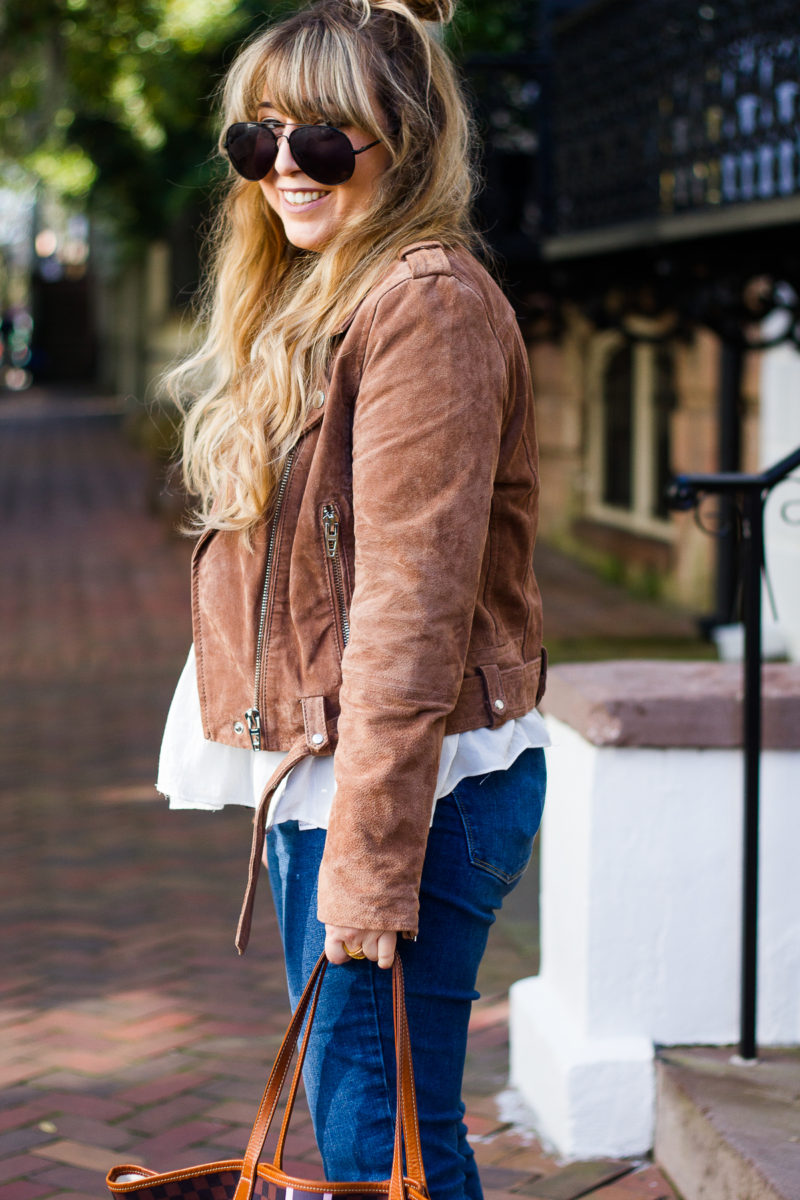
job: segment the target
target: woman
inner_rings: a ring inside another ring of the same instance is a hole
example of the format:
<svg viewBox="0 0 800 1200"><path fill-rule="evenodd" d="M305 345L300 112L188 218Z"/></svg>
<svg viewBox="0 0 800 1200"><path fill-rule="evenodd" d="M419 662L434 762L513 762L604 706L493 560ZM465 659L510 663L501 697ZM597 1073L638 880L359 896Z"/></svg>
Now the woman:
<svg viewBox="0 0 800 1200"><path fill-rule="evenodd" d="M259 35L235 60L225 84L222 146L234 169L217 230L205 345L172 378L185 414L184 470L202 529L192 566L194 645L168 718L158 784L174 806L256 805L248 891L236 944L244 950L264 836L293 1004L323 946L331 963L307 1060L306 1087L328 1179L387 1178L391 1169L394 1097L390 967L401 933L425 1162L431 1194L442 1200L481 1197L460 1097L470 1005L489 924L528 861L543 807L545 731L535 708L544 683L540 601L531 566L538 497L535 436L526 353L510 307L472 253L469 122L450 61L422 18L449 19L448 0L324 0Z"/></svg>

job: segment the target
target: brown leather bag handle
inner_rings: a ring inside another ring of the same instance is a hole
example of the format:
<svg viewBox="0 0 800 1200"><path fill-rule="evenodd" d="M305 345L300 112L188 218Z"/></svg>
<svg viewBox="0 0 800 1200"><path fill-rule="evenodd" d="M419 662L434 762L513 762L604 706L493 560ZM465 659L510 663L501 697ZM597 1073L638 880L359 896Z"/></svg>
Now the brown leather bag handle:
<svg viewBox="0 0 800 1200"><path fill-rule="evenodd" d="M264 1090L244 1156L240 1178L233 1200L250 1200L255 1179L257 1166L283 1087L286 1075L293 1056L303 1021L312 999L317 993L327 965L326 957L322 955L315 966L298 1003L280 1047Z"/></svg>
<svg viewBox="0 0 800 1200"><path fill-rule="evenodd" d="M274 1163L280 1169L284 1144L322 983L327 964L324 953L315 965L293 1015L266 1085L245 1153L240 1179L233 1200L250 1200L256 1176L258 1163L274 1116L307 1011L308 1019L287 1103ZM389 1189L389 1200L405 1200L402 1147L405 1142L409 1176L427 1196L427 1186L423 1170L410 1044L400 956L395 955L393 970L393 998L397 1076L397 1105L392 1173Z"/></svg>
<svg viewBox="0 0 800 1200"><path fill-rule="evenodd" d="M397 1077L404 1082L398 1093L398 1104L402 1122L407 1174L427 1195L427 1186L421 1150L411 1047L403 982L402 965L396 954L397 969L393 971L393 1016ZM289 1126L303 1067L319 991L317 991L299 1051L291 1086L285 1109L273 1163L278 1169L282 1169L283 1154Z"/></svg>
<svg viewBox="0 0 800 1200"><path fill-rule="evenodd" d="M398 1110L402 1119L407 1173L420 1187L424 1194L428 1194L422 1156L411 1046L406 1006L402 966L399 956L395 954L397 969L393 971L393 1005L397 1071L397 1076L401 1084L398 1089Z"/></svg>
<svg viewBox="0 0 800 1200"><path fill-rule="evenodd" d="M285 1143L304 1064L309 1042L312 1025L319 995L319 986L315 995L298 1054L292 1081L284 1112L281 1128L273 1160L273 1164L282 1171L283 1154Z"/></svg>
<svg viewBox="0 0 800 1200"><path fill-rule="evenodd" d="M403 1138L404 1134L409 1175L424 1194L428 1196L427 1185L422 1164L419 1130L404 990L402 967L399 956L396 952L393 964L393 1004L397 1086L395 1134L392 1171L389 1185L388 1200L407 1200L404 1184L403 1169ZM412 1161L418 1166L418 1176L412 1175Z"/></svg>

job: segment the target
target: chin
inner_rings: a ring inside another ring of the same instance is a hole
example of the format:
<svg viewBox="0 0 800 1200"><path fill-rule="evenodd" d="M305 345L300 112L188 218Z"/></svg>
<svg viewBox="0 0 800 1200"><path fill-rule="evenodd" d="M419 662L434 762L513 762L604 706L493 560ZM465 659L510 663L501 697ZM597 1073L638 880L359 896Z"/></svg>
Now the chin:
<svg viewBox="0 0 800 1200"><path fill-rule="evenodd" d="M290 244L299 249L312 252L321 251L327 243L329 237L325 235L314 233L310 231L295 230L291 231L285 229L285 235Z"/></svg>

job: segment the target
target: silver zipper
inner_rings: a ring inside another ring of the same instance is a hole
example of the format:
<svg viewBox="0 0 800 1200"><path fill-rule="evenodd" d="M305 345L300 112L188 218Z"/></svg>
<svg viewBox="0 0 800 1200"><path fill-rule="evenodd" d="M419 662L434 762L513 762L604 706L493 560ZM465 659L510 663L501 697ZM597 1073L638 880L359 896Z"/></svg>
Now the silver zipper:
<svg viewBox="0 0 800 1200"><path fill-rule="evenodd" d="M350 632L349 620L346 606L344 585L339 548L339 521L335 508L331 503L323 506L322 516L326 553L331 562L337 602L339 609L344 646L348 644Z"/></svg>
<svg viewBox="0 0 800 1200"><path fill-rule="evenodd" d="M264 647L263 643L266 621L271 573L279 516L295 451L293 447L288 454L279 484L267 553L257 638L254 677L253 706L244 713L253 751L261 749L261 715L258 707L260 678L263 658Z"/></svg>

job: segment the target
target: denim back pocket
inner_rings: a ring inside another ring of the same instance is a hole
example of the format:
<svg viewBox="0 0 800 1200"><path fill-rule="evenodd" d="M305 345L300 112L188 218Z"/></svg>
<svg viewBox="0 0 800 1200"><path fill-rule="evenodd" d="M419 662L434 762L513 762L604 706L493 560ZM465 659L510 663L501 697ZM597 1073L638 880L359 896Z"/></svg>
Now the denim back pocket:
<svg viewBox="0 0 800 1200"><path fill-rule="evenodd" d="M521 876L531 857L534 839L540 825L545 800L546 772L544 751L539 748L529 748L521 753L507 770L465 778L455 788L452 794L459 811L466 835L469 857L472 864L507 883L513 882Z"/></svg>

